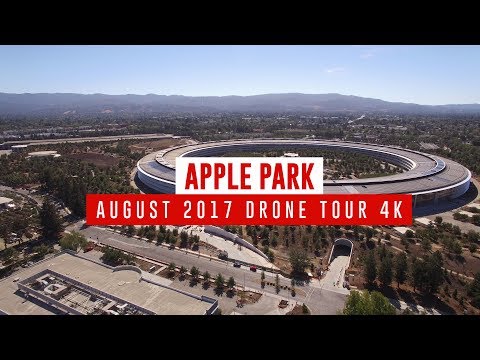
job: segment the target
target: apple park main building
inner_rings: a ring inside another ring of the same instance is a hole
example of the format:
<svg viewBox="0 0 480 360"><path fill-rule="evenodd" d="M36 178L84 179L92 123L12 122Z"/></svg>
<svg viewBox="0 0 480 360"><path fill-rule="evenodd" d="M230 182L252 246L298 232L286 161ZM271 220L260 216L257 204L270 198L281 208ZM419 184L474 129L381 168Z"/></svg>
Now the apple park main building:
<svg viewBox="0 0 480 360"><path fill-rule="evenodd" d="M409 150L398 147L342 141L275 139L257 139L255 140L233 140L201 143L174 147L148 154L137 163L137 178L151 193L175 193L175 158L180 157L198 157L221 156L227 153L278 150L285 151L289 149L315 148L319 149L343 151L364 154L402 168L404 172L388 176L358 179L324 180L324 194L413 194L413 207L434 206L441 201L448 201L458 198L469 190L471 178L471 172L463 166L451 160L421 152Z"/></svg>

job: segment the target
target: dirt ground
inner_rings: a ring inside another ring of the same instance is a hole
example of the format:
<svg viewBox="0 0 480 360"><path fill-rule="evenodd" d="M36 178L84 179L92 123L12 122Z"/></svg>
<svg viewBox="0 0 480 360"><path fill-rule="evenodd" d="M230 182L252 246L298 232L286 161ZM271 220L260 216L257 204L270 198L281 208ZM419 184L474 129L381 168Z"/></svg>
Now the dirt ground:
<svg viewBox="0 0 480 360"><path fill-rule="evenodd" d="M219 253L219 250L215 247L205 242L201 241L199 243L200 250L202 254L206 254L212 256L217 257Z"/></svg>
<svg viewBox="0 0 480 360"><path fill-rule="evenodd" d="M287 315L308 315L310 314L305 314L303 313L303 309L302 305L298 305L298 303L291 311L286 314Z"/></svg>
<svg viewBox="0 0 480 360"><path fill-rule="evenodd" d="M86 153L69 154L65 156L67 157L88 163L92 163L96 166L103 168L113 166L118 164L121 159L107 155L99 153L91 152Z"/></svg>
<svg viewBox="0 0 480 360"><path fill-rule="evenodd" d="M254 292L249 291L245 291L239 290L240 291L236 291L236 295L240 298L244 297L244 304L251 304L255 303L261 298L262 294Z"/></svg>

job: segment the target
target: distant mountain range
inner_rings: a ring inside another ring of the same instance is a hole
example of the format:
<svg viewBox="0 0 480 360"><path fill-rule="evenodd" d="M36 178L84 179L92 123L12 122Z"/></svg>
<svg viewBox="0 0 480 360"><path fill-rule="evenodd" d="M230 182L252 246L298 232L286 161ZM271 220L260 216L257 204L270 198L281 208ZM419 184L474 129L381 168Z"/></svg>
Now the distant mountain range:
<svg viewBox="0 0 480 360"><path fill-rule="evenodd" d="M0 93L0 115L44 115L121 114L179 112L199 113L218 112L241 112L246 113L261 112L265 113L300 112L308 113L325 112L370 112L403 113L480 113L480 104L456 104L435 106L396 102L389 102L377 99L337 94L304 94L296 93L256 95L252 96L215 96L197 97L174 95L169 96L152 94L142 95L121 95L58 93L16 94Z"/></svg>

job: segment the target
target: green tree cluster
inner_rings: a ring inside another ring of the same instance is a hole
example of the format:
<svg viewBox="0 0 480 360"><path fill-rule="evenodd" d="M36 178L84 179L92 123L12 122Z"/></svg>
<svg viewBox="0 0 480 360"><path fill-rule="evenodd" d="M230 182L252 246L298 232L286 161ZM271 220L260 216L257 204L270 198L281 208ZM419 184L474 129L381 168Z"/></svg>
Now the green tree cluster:
<svg viewBox="0 0 480 360"><path fill-rule="evenodd" d="M347 297L347 298L343 314L348 315L396 315L395 307L391 304L387 298L377 291L370 292L366 291L361 292L353 290Z"/></svg>

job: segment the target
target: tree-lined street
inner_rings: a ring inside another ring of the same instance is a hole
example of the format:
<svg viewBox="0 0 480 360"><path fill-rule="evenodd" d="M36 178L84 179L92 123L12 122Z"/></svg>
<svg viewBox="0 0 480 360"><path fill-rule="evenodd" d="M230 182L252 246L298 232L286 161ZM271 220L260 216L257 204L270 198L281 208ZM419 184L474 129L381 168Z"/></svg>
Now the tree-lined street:
<svg viewBox="0 0 480 360"><path fill-rule="evenodd" d="M173 250L138 239L129 237L103 228L93 226L82 228L82 221L66 228L69 231L77 231L84 235L90 240L97 241L102 244L110 246L164 263L174 263L178 266L185 266L188 270L195 266L201 273L208 271L213 277L220 273L226 279L233 277L238 285L253 289L259 292L276 294L275 287L269 286L261 287L261 272L251 272L247 267L235 268L231 263L208 258L177 249ZM334 314L344 306L346 295L329 290L323 289L318 285L312 284L303 286L297 285L296 290L296 296L292 298L289 291L282 290L277 294L300 303L306 303L311 310L313 314ZM279 282L281 286L290 286L291 280L280 276ZM266 280L274 283L274 275L266 271Z"/></svg>

